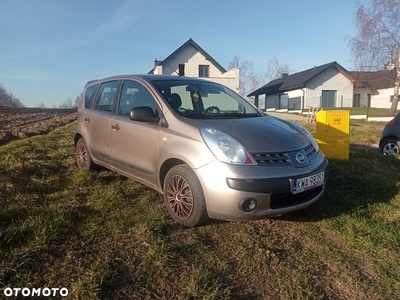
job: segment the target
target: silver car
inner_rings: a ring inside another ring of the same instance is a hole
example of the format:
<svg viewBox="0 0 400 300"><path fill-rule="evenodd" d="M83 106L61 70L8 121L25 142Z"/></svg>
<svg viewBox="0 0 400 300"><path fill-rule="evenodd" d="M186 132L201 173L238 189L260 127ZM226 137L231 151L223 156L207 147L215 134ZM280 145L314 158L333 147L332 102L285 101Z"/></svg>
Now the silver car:
<svg viewBox="0 0 400 300"><path fill-rule="evenodd" d="M175 221L187 226L203 224L208 218L227 220L252 220L290 212L305 208L322 196L326 184L328 162L312 136L302 126L264 114L236 93L224 86L207 80L165 75L125 75L90 81L85 85L78 111L78 120L74 137L78 168L90 170L100 165L144 184L162 193L167 211Z"/></svg>

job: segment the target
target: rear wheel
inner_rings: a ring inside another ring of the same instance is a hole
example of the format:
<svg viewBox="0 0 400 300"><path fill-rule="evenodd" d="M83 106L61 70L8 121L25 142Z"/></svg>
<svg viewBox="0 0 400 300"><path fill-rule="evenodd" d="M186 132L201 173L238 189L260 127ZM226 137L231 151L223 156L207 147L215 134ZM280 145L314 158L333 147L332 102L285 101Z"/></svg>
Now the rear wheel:
<svg viewBox="0 0 400 300"><path fill-rule="evenodd" d="M80 138L76 144L76 161L78 168L83 169L87 171L90 171L95 169L95 165L93 162L89 152L86 144L82 137Z"/></svg>
<svg viewBox="0 0 400 300"><path fill-rule="evenodd" d="M400 153L400 141L395 139L390 139L386 141L385 141L381 149L383 155L396 155Z"/></svg>
<svg viewBox="0 0 400 300"><path fill-rule="evenodd" d="M208 219L205 200L201 185L196 175L190 167L186 165L178 165L171 168L167 174L164 183L163 191L164 193L164 201L167 211L175 221L186 226L190 227L202 224Z"/></svg>

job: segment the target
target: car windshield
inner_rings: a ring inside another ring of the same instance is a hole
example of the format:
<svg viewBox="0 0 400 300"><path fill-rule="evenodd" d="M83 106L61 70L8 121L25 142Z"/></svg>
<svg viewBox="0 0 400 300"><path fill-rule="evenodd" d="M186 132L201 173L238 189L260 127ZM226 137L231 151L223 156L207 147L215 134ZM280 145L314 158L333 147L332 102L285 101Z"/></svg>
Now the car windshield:
<svg viewBox="0 0 400 300"><path fill-rule="evenodd" d="M180 80L163 80L153 81L154 85L164 97L173 109L179 114L188 118L204 119L211 118L241 118L258 117L262 115L248 102L236 93L223 85L211 82L187 80L184 79Z"/></svg>

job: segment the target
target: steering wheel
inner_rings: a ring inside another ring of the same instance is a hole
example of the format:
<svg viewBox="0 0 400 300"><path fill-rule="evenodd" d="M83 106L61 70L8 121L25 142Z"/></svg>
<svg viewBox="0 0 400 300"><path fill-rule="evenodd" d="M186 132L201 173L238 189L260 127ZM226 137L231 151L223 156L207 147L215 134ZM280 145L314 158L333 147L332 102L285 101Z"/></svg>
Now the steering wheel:
<svg viewBox="0 0 400 300"><path fill-rule="evenodd" d="M203 111L203 114L206 114L210 112L215 113L220 113L220 109L216 106L211 106L207 108Z"/></svg>

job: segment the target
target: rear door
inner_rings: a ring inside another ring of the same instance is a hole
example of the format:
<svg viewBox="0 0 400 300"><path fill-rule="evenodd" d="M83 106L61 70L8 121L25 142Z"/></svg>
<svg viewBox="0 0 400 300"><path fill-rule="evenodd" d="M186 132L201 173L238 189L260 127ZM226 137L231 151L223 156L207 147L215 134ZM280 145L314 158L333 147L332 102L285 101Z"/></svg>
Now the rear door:
<svg viewBox="0 0 400 300"><path fill-rule="evenodd" d="M93 159L96 163L100 163L109 166L109 154L110 124L114 110L116 96L117 94L119 82L117 79L113 81L105 82L100 85L92 109L85 110L84 119L82 129L83 136L91 153Z"/></svg>
<svg viewBox="0 0 400 300"><path fill-rule="evenodd" d="M133 80L125 80L122 84L119 102L116 113L113 117L110 126L110 157L113 167L123 173L147 184L153 185L156 181L156 173L158 158L158 153L161 125L159 124L131 121L129 117L130 110L135 107L144 106L150 106L156 114L162 115L161 107L152 94L145 86L138 82Z"/></svg>

